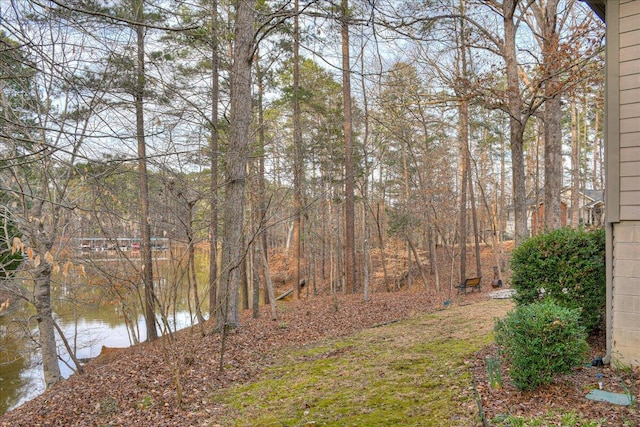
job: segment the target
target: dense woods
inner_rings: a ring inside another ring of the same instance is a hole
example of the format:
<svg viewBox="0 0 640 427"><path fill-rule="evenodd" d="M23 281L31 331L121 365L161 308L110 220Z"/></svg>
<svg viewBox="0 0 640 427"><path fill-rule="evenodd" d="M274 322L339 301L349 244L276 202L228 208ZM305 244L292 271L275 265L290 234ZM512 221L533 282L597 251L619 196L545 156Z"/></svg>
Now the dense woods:
<svg viewBox="0 0 640 427"><path fill-rule="evenodd" d="M35 326L48 387L60 380L55 336L65 337L56 323L55 301L66 298L80 305L96 294L120 307L126 320L144 314L148 341L171 331L168 319L180 301L173 285L187 283L188 307L201 325L208 311L216 326L201 333L226 333L240 326L238 311L272 303L271 318L278 318L274 302L278 292L291 288L298 299L324 294L384 292L420 285L425 292L445 294L467 277L483 276L478 246L491 245L496 267L505 265L502 248L506 240L520 241L541 229L600 224L599 216L580 213L580 194L603 190L603 26L579 0L487 1L305 2L199 0L193 1L9 0L0 2L0 190L1 234L0 315L21 301L33 311L25 329ZM404 253L404 265L391 262L398 251ZM153 258L162 252L168 261L163 265Z"/></svg>

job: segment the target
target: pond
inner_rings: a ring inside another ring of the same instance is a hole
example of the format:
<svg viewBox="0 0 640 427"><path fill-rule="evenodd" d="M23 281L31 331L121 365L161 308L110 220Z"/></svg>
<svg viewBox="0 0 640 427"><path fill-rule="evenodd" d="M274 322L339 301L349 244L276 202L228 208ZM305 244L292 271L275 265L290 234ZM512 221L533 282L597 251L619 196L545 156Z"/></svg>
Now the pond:
<svg viewBox="0 0 640 427"><path fill-rule="evenodd" d="M17 320L21 314L0 316L0 389L0 415L26 402L42 393L45 387L39 353L33 342L26 338L23 324ZM76 348L76 358L81 359L90 359L99 355L103 346L110 347L129 347L133 342L129 330L115 307L103 307L87 307L81 315L70 321L63 318L56 318L71 346ZM58 352L62 360L59 363L62 375L66 378L73 374L72 363L65 347L58 337ZM186 311L178 311L170 320L173 329L179 329L195 324L195 318ZM141 315L136 321L141 342L146 338L144 320Z"/></svg>
<svg viewBox="0 0 640 427"><path fill-rule="evenodd" d="M135 262L123 262L122 258L111 259L97 257L101 255L109 256L106 251L85 259L87 267L82 274L58 274L52 282L52 301L55 320L62 330L69 344L78 359L90 359L99 355L103 347L128 347L137 341L142 343L146 338L146 329L141 309L142 295L137 272L133 266ZM9 311L0 311L0 415L41 394L45 388L39 351L37 344L37 326L32 305L14 303ZM197 250L195 260L195 278L185 273L187 265L183 261L186 248L175 246L175 253L170 251L154 252L154 286L159 307L168 307L166 319L172 331L196 324L192 282L208 283L208 252ZM61 373L65 379L74 373L74 366L65 346L56 332ZM205 289L199 289L199 299L202 303L202 312L205 318L208 310L208 300ZM27 290L30 285L28 281L22 281L22 287Z"/></svg>

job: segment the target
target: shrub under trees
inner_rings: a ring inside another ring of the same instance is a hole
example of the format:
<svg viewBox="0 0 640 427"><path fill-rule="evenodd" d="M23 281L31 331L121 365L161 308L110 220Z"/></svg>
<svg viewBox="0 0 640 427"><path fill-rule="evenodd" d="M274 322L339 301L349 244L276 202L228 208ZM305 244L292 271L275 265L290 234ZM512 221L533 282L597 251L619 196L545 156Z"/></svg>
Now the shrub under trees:
<svg viewBox="0 0 640 427"><path fill-rule="evenodd" d="M579 322L580 310L563 307L549 299L538 303L519 306L504 319L497 320L495 328L496 338L501 354L510 364L510 376L517 388L521 390L532 390L540 386L551 383L555 374L570 372L573 367L583 363L588 348L585 329Z"/></svg>
<svg viewBox="0 0 640 427"><path fill-rule="evenodd" d="M518 291L515 298L517 305L524 305L551 298L561 306L580 310L580 322L590 334L601 326L604 317L606 298L605 265L605 229L591 230L564 228L530 238L517 247L513 253L511 266L512 272L512 286Z"/></svg>

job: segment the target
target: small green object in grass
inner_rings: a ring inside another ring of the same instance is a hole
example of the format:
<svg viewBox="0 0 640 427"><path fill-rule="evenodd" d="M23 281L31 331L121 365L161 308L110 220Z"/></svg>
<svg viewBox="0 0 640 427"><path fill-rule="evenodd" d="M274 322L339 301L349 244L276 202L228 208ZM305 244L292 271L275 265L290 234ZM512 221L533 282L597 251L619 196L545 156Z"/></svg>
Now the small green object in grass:
<svg viewBox="0 0 640 427"><path fill-rule="evenodd" d="M501 367L501 363L499 357L486 357L486 366L490 382L491 388L496 389L502 389Z"/></svg>

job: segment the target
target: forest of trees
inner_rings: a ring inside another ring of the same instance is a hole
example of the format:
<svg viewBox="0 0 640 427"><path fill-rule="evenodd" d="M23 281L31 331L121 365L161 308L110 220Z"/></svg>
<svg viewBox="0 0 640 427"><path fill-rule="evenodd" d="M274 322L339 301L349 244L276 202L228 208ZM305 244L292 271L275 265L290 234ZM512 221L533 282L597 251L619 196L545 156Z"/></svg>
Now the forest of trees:
<svg viewBox="0 0 640 427"><path fill-rule="evenodd" d="M56 349L57 328L52 302L61 286L91 273L110 285L109 292L136 292L138 308L145 316L149 341L159 336L157 313L171 310L157 295L152 239L165 238L186 248L183 259L200 321L205 300L219 333L239 326L239 310L275 302L268 260L273 253L284 254L297 298L306 290L369 294L374 288L370 262L373 251L381 261L384 276L375 288L390 289L393 281L385 266L385 246L398 241L409 264L438 277L438 247L457 260L456 281L482 273L477 254L474 263L467 263L466 243L491 244L498 260L502 241L513 238L517 244L530 235L528 212L533 201L544 209L544 229L562 226L561 190L603 190L603 25L579 0L403 0L383 2L172 0L1 0L0 7L0 180L1 238L0 311L7 309L9 299L22 300L34 308L46 383L53 386L60 378ZM114 268L92 264L77 253L78 238L116 239L125 237L140 239L139 262L126 258ZM209 280L195 278L195 248L207 248ZM577 211L571 211L572 225L579 224ZM436 283L435 293L453 285ZM513 233L507 232L508 214L513 221Z"/></svg>

